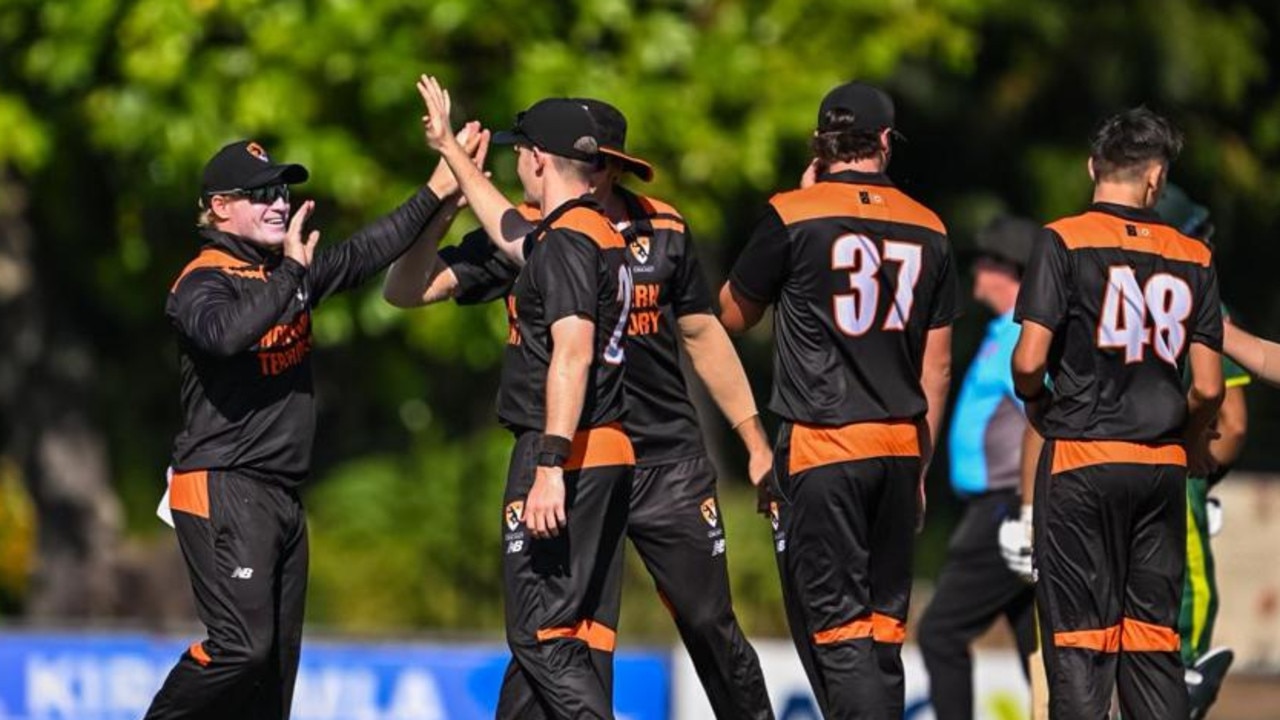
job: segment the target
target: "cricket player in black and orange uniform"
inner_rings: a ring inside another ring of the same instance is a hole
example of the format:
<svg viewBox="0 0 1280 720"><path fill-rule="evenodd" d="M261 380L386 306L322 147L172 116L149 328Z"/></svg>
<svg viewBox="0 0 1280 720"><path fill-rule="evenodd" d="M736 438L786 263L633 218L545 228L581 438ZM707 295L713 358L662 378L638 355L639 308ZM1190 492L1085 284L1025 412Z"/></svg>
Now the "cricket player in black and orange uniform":
<svg viewBox="0 0 1280 720"><path fill-rule="evenodd" d="M772 303L776 341L772 409L785 419L777 444L775 542L791 633L825 718L894 718L903 715L904 685L901 653L910 596L914 534L923 512L923 473L941 418L949 382L951 324L957 314L956 275L944 228L936 215L895 188L885 173L890 153L894 113L890 96L867 84L851 83L835 88L822 102L814 142L817 183L775 196L721 293L722 319L732 333L753 326Z"/></svg>
<svg viewBox="0 0 1280 720"><path fill-rule="evenodd" d="M1094 203L1086 213L1051 223L1037 243L1021 289L1015 319L1023 325L1013 359L1015 386L1035 427L1045 440L1036 477L1033 517L1038 612L1052 719L1106 717L1118 681L1120 709L1126 720L1176 720L1188 718L1188 698L1179 651L1178 620L1186 557L1186 481L1189 461L1194 474L1206 472L1209 428L1224 394L1220 353L1223 330L1217 279L1208 246L1166 225L1152 209L1163 188L1169 166L1181 149L1181 135L1168 121L1143 107L1109 118L1094 137L1088 169L1095 182ZM1184 390L1183 369L1190 363L1191 390Z"/></svg>
<svg viewBox="0 0 1280 720"><path fill-rule="evenodd" d="M326 297L359 285L385 268L411 244L448 193L440 173L401 206L341 244L315 251L318 233L302 240L302 226L314 204L305 202L290 221L289 185L308 179L303 166L272 163L259 143L244 141L225 146L205 165L202 197L202 250L173 283L165 312L177 332L181 366L184 425L174 444L169 504L194 591L198 615L207 628L208 638L193 644L170 673L145 716L152 720L233 718L243 714L257 718L288 718L300 652L308 561L306 522L298 491L309 475L315 418L311 361L311 311Z"/></svg>
<svg viewBox="0 0 1280 720"><path fill-rule="evenodd" d="M635 461L634 449L621 424L624 412L623 367L633 280L624 258L625 243L588 192L598 157L598 129L584 106L567 99L548 99L519 114L514 130L493 136L493 141L517 147L517 171L528 199L547 213L519 244L525 261L507 297L510 330L498 400L499 419L517 437L504 496L504 585L507 639L513 656L504 679L497 711L498 718L612 718L612 659L620 598L623 541ZM418 85L429 113L424 121L431 144L450 165L468 201L482 218L510 207L486 179L448 128L449 98L433 78L423 77ZM459 174L463 165L475 175Z"/></svg>
<svg viewBox="0 0 1280 720"><path fill-rule="evenodd" d="M756 481L768 473L773 458L744 373L729 338L713 314L712 300L684 218L669 204L631 192L617 183L624 171L647 181L653 177L651 165L625 152L626 120L619 110L599 100L580 99L597 123L605 162L593 179L593 194L628 244L627 258L635 283L628 326L625 377L628 410L623 425L635 447L637 466L626 529L673 617L717 718L769 718L773 716L757 656L741 629L732 608L727 567L725 533L718 506L715 469L707 457L697 419L680 365L684 353L748 449ZM520 266L500 252L483 228L468 234L459 246L435 250L448 225L434 222L422 240L394 265L387 278L385 297L399 307L417 307L453 297L460 305L486 303L507 296ZM527 204L515 209L530 223L537 222L538 208ZM518 235L520 230L510 227L505 232Z"/></svg>

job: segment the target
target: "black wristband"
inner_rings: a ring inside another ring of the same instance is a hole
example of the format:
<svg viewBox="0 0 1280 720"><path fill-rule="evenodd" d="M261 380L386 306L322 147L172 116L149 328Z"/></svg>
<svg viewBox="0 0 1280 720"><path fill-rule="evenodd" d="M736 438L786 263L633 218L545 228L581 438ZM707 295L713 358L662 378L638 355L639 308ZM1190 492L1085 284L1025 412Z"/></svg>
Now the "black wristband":
<svg viewBox="0 0 1280 720"><path fill-rule="evenodd" d="M563 467L571 453L572 443L570 439L560 436L548 434L544 434L539 438L537 462L538 466L551 467Z"/></svg>

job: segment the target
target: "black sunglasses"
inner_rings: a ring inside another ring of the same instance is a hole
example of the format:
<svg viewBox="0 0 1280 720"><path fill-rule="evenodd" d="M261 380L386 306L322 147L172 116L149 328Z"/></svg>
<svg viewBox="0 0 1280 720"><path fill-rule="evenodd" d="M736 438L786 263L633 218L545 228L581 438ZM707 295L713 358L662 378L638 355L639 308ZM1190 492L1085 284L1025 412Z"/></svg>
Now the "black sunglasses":
<svg viewBox="0 0 1280 720"><path fill-rule="evenodd" d="M208 197L215 195L222 195L232 197L244 197L256 204L272 204L278 199L284 199L287 204L290 200L290 192L288 186L284 184L276 184L249 189L236 189L209 193Z"/></svg>

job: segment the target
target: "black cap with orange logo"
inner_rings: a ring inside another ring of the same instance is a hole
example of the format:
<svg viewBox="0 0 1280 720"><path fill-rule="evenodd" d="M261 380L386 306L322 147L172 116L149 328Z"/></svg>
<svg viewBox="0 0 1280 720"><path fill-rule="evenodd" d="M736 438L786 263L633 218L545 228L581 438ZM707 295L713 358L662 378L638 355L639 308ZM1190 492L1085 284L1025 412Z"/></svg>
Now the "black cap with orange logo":
<svg viewBox="0 0 1280 720"><path fill-rule="evenodd" d="M242 140L225 146L209 160L203 171L202 199L217 194L239 192L279 184L293 184L305 182L309 177L309 172L304 166L297 164L277 164L272 162L261 144L250 140Z"/></svg>

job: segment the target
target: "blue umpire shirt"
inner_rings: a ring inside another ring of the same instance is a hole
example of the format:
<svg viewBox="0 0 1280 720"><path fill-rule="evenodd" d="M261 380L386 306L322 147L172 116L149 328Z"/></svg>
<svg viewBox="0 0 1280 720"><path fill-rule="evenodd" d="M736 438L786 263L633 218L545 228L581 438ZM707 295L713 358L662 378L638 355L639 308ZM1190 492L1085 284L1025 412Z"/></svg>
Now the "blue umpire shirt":
<svg viewBox="0 0 1280 720"><path fill-rule="evenodd" d="M1011 359L1020 331L1011 311L994 319L988 324L984 338L966 374L959 394L950 429L950 465L953 490L962 497L971 497L998 490L1019 490L1021 450L1026 422L1022 406L1015 396L1011 367Z"/></svg>

